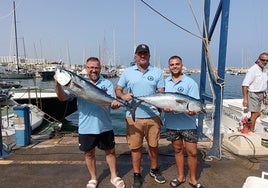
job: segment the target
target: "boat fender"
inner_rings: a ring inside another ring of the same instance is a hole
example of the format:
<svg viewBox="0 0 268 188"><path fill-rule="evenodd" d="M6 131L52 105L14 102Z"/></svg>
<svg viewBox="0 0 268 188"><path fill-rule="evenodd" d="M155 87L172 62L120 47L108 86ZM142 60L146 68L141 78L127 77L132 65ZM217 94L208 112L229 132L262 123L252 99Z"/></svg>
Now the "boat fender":
<svg viewBox="0 0 268 188"><path fill-rule="evenodd" d="M241 120L240 127L240 132L244 134L248 134L251 121L251 119L246 116Z"/></svg>

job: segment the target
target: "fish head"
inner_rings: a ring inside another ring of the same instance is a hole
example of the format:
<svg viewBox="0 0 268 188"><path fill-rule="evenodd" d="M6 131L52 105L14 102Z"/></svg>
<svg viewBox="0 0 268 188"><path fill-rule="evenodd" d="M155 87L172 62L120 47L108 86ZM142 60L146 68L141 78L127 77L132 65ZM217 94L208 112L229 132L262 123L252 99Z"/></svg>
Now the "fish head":
<svg viewBox="0 0 268 188"><path fill-rule="evenodd" d="M205 106L204 107L206 112L209 113L213 113L215 110L215 105L213 104L205 104Z"/></svg>
<svg viewBox="0 0 268 188"><path fill-rule="evenodd" d="M206 113L206 111L205 104L204 104L200 101L196 101L196 100L194 101L190 101L187 105L187 109L190 111L195 111L197 113Z"/></svg>
<svg viewBox="0 0 268 188"><path fill-rule="evenodd" d="M60 85L65 86L69 84L72 78L70 74L66 71L62 69L56 69L54 79L55 77L55 79Z"/></svg>

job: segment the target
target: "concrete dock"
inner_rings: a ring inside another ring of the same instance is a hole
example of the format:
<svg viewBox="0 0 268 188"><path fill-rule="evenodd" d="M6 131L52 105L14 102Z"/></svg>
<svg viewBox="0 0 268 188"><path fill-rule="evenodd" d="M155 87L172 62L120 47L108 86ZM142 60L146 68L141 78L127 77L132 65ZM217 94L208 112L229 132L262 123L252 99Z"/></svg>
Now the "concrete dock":
<svg viewBox="0 0 268 188"><path fill-rule="evenodd" d="M89 178L89 174L84 161L84 155L78 148L77 139L77 135L70 134L51 138L32 138L31 144L25 147L15 147L9 155L0 160L0 170L1 174L0 183L0 187L7 188L13 188L17 187L30 188L85 188ZM207 158L203 155L212 144L204 141L198 144L198 174L199 182L206 188L241 188L244 182L248 176L261 176L262 171L268 171L268 156L254 157L246 157L236 156L223 148L221 159L206 160ZM149 169L149 161L146 149L146 142L145 144L142 165L142 174L144 178L143 188L147 188L170 187L169 183L171 179L176 178L177 174L173 150L171 144L164 138L160 139L159 154L159 162L160 168L167 181L165 184L158 184L148 175ZM116 146L118 173L125 181L126 187L132 187L133 175L130 152L124 137L116 137ZM105 160L105 156L103 151L97 150L96 154L99 183L98 188L108 188L113 187L110 181L109 170ZM179 186L181 188L189 188L188 179L188 175L185 183ZM185 163L186 173L188 168Z"/></svg>

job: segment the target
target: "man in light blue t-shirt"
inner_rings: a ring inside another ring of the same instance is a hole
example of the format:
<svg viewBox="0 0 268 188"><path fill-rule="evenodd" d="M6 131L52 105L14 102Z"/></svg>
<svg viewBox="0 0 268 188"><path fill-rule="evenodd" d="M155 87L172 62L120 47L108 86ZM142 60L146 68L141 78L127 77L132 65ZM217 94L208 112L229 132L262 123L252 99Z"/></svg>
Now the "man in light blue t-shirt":
<svg viewBox="0 0 268 188"><path fill-rule="evenodd" d="M170 187L176 187L185 182L186 181L186 177L184 173L184 143L186 148L188 167L190 176L189 181L190 186L194 188L203 188L203 186L198 182L196 177L197 169L197 144L198 138L196 126L196 118L194 115L197 113L193 111L189 111L186 113L176 113L172 112L169 108L164 108L165 113L164 116L164 124L166 127L166 132L167 140L171 141L174 149L175 154L175 158L178 174L178 176L170 182ZM194 98L199 99L199 91L197 83L191 78L182 73L182 68L183 66L181 57L177 56L171 56L168 62L171 75L165 79L165 92L176 92L184 94Z"/></svg>
<svg viewBox="0 0 268 188"><path fill-rule="evenodd" d="M79 138L79 149L85 152L85 161L91 177L87 184L87 188L93 188L97 187L98 183L96 168L95 147L105 151L106 156L106 160L110 169L111 177L111 182L115 187L124 188L125 186L124 182L121 178L117 176L116 163L115 147L114 134L112 124L110 117L110 108L119 108L120 106L119 102L115 100L112 102L111 106L103 107L97 104L92 103L80 98L77 98L77 102L79 118L78 126ZM100 75L101 69L101 65L99 59L95 57L91 57L87 59L85 67L87 74L88 80L93 84L107 92L110 95L115 97L114 88L111 82ZM59 99L62 101L72 100L74 97L71 93L66 90L65 91L57 81L55 90Z"/></svg>
<svg viewBox="0 0 268 188"><path fill-rule="evenodd" d="M132 119L129 110L126 114L127 130L127 142L128 142L132 157L132 164L134 173L134 177L133 188L139 188L142 186L141 165L143 140L145 137L148 145L148 151L150 159L150 176L154 178L156 182L161 183L165 183L165 178L162 176L158 167L158 143L160 136L160 119L158 110L144 103L143 103L136 109L136 116L135 123ZM132 66L125 69L120 78L117 84L116 91L116 96L121 99L126 101L130 101L134 103L133 96L145 96L164 91L164 79L163 74L161 70L153 66L149 63L150 55L149 47L145 44L141 44L137 46L135 53L135 62ZM124 89L127 91L124 93Z"/></svg>

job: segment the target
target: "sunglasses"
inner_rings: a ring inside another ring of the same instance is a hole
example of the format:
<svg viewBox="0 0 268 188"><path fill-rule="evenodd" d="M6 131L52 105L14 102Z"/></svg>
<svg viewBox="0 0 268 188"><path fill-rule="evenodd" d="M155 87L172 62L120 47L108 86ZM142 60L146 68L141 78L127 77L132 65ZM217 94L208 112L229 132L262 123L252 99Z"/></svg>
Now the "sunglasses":
<svg viewBox="0 0 268 188"><path fill-rule="evenodd" d="M268 60L263 59L259 58L260 60L266 63L268 63Z"/></svg>

